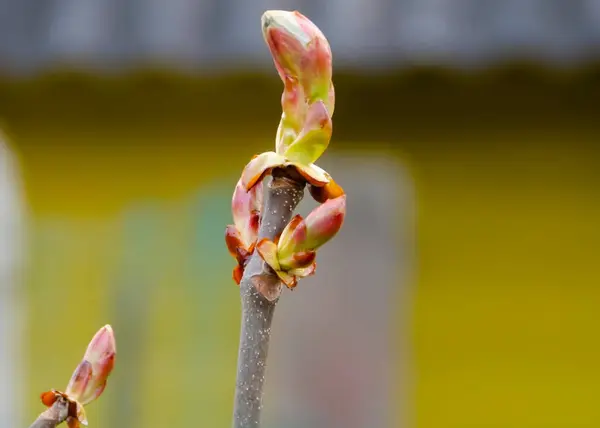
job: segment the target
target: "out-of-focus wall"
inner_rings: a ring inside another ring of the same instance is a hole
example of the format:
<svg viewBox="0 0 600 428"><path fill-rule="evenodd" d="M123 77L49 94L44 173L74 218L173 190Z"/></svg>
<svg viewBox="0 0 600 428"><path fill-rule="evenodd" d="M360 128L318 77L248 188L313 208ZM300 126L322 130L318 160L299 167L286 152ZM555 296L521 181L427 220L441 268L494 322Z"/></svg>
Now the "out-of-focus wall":
<svg viewBox="0 0 600 428"><path fill-rule="evenodd" d="M595 338L600 293L596 257L600 252L600 207L596 196L600 178L600 132L593 100L599 95L593 74L565 77L514 71L501 78L490 75L452 80L425 74L372 80L339 76L334 138L324 166L335 168L343 185L371 175L367 189L351 185L348 235L339 235L341 246L369 231L369 209L375 209L379 228L396 216L398 231L412 208L399 184L394 200L399 213L382 212L388 183L377 184L396 164L414 190L416 257L407 259L401 246L368 263L369 272L380 264L389 283L355 284L345 295L342 284L328 285L348 262L343 258L285 297L276 315L281 343L274 345L266 413L272 421L287 420L295 411L293 398L309 407L312 387L324 398L341 388L353 394L367 356L323 357L336 371L334 377L303 375L312 358L310 331L293 336L302 329L303 303L321 288L340 291L339 308L305 322L318 330L314 341L344 342L347 332L339 320L361 324L356 299L368 299L372 287L376 316L366 315L365 325L383 329L342 348L370 344L372 355L381 355L390 383L382 413L392 427L449 428L466 426L539 427L597 427L600 417L593 397L600 395L599 347ZM120 356L105 396L89 407L89 419L99 426L158 426L192 423L220 426L229 425L239 330L239 299L229 271L233 266L223 243L223 228L230 218L228 206L236 176L252 154L271 147L278 117L280 83L273 77L204 81L135 77L125 80L50 80L5 87L3 113L21 160L28 204L32 209L30 262L27 273L29 328L27 334L27 417L39 413L38 392L65 383L90 335L105 321L115 324ZM310 420L335 421L345 402L322 403L315 399L309 409L323 412ZM379 234L351 251L363 257L373 257L375 240L387 249L395 240ZM70 327L68 336L51 337L43 327L48 319ZM369 159L355 168L343 159ZM365 402L351 414L368 414ZM409 272L405 289L396 281ZM340 386L336 381L346 369L349 375ZM376 173L369 165L385 158ZM361 268L351 262L345 275ZM375 366L364 371L378 375ZM46 357L49 346L57 351Z"/></svg>
<svg viewBox="0 0 600 428"><path fill-rule="evenodd" d="M257 1L235 0L155 0L142 2L135 0L108 0L85 2L74 0L56 0L40 3L35 0L1 0L0 5L0 56L3 72L28 73L68 64L79 67L110 70L144 66L151 63L181 70L207 71L253 65L264 69L267 57L258 24L261 13L266 9L298 9L312 18L327 34L336 53L336 63L366 69L390 65L409 66L433 63L457 67L487 64L516 57L561 63L593 59L600 49L600 6L598 0L329 0L325 3L313 0Z"/></svg>
<svg viewBox="0 0 600 428"><path fill-rule="evenodd" d="M233 263L223 244L223 229L230 219L231 188L238 178L224 152L207 148L205 172L193 173L203 165L202 146L181 139L171 143L170 149L138 146L113 134L124 158L119 166L111 160L112 154L99 147L100 140L80 148L57 146L25 153L26 164L34 168L35 158L45 163L44 171L29 171L29 183L37 187L32 175L54 176L47 190L57 198L34 216L31 226L33 268L29 273L31 319L31 377L34 390L65 381L81 350L74 343L84 342L97 325L110 321L117 334L119 358L105 397L90 408L88 417L103 425L154 426L200 423L213 426L226 426L230 417L240 321L238 291L230 276ZM389 426L398 418L401 407L392 404L409 394L410 384L391 375L397 372L409 373L406 343L396 333L408 330L410 307L408 293L413 242L411 178L387 152L371 153L371 159L338 151L332 152L322 163L355 197L348 213L349 232L319 256L319 277L308 280L293 293L285 291L286 303L279 307L269 377L267 423L292 427L310 420L318 426L340 427ZM71 328L68 336L54 337L35 327L48 317ZM128 181L127 200L116 205L102 188L108 180L119 187ZM225 139L218 142L243 153L258 144L241 145ZM48 348L57 349L43 363L35 356ZM314 202L306 200L301 211L305 215ZM87 180L100 181L95 193ZM146 172L154 164L156 168L150 181ZM179 396L172 406L160 406ZM396 263L399 272L386 269ZM72 185L75 177L86 182ZM373 186L386 192L371 193ZM40 406L31 399L31 410ZM57 162L46 163L50 154ZM33 190L32 198L44 197ZM85 192L76 197L78 187Z"/></svg>
<svg viewBox="0 0 600 428"><path fill-rule="evenodd" d="M0 117L18 156L30 221L24 286L27 312L3 298L1 339L16 344L20 315L28 320L20 345L0 349L4 386L10 397L0 405L17 402L12 390L24 386L24 417L31 420L41 409L37 394L49 388L63 388L93 331L108 321L116 328L119 356L105 396L88 407L90 423L98 426L157 427L176 425L227 426L230 422L239 329L239 301L223 239L233 185L252 154L271 148L279 115L281 86L260 35L259 16L267 8L301 9L323 29L334 49L336 96L333 143L323 162L349 191L348 228L323 251L318 274L284 297L276 315L275 340L269 367L265 419L274 426L443 428L472 427L535 428L543 427L598 428L600 413L594 397L600 396L599 346L596 335L600 294L597 256L600 252L600 175L599 72L595 67L553 72L538 66L494 66L495 61L545 62L561 66L597 60L600 41L600 3L595 0L460 0L196 1L190 0L0 1ZM0 238L10 260L18 247L8 233ZM490 69L453 73L448 68L490 65ZM387 73L372 76L369 70L381 66ZM10 405L11 418L19 418L18 408ZM15 375L20 360L26 376ZM14 288L5 280L0 289Z"/></svg>
<svg viewBox="0 0 600 428"><path fill-rule="evenodd" d="M406 400L413 389L411 347L405 338L411 326L414 266L414 184L405 164L389 152L346 153L338 151L328 154L320 163L344 188L352 198L344 225L345 231L320 251L318 265L319 275L306 279L302 288L281 300L273 333L277 338L270 347L269 379L266 394L265 427L312 427L349 428L405 426L415 413ZM317 205L308 198L302 201L299 211L304 214Z"/></svg>
<svg viewBox="0 0 600 428"><path fill-rule="evenodd" d="M0 391L0 426L17 426L23 423L23 387L27 378L24 376L23 357L24 344L23 337L23 322L26 318L26 307L23 301L23 285L22 281L24 230L24 216L25 212L20 171L14 155L5 141L4 136L0 134L0 378L7 387Z"/></svg>

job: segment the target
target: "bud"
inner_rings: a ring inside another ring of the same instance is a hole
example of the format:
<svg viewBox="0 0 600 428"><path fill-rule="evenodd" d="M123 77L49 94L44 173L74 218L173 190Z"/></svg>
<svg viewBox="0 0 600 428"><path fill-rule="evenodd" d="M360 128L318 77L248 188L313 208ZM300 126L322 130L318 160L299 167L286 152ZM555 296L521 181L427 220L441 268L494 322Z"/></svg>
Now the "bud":
<svg viewBox="0 0 600 428"><path fill-rule="evenodd" d="M284 284L291 289L296 287L298 278L304 278L315 273L316 267L316 250L336 235L343 223L346 207L346 195L337 198L328 200L314 210L304 219L299 215L294 216L284 229L276 242L264 238L259 241L256 246L257 251L265 263L270 266ZM269 297L262 292L260 288L256 289L269 299Z"/></svg>
<svg viewBox="0 0 600 428"><path fill-rule="evenodd" d="M41 394L41 402L48 407L52 406L58 399L68 401L68 414L67 423L70 428L76 428L80 424L87 425L86 413L83 406L98 398L105 389L108 377L113 369L116 353L116 346L113 331L110 325L106 325L98 331L89 344L82 360L75 370L64 393L57 390L51 390Z"/></svg>
<svg viewBox="0 0 600 428"><path fill-rule="evenodd" d="M270 10L264 13L261 20L263 35L271 53L276 67L282 79L289 77L296 78L303 87L310 104L317 100L328 101L332 77L332 55L329 43L319 28L306 17L297 11Z"/></svg>
<svg viewBox="0 0 600 428"><path fill-rule="evenodd" d="M278 260L278 248L276 243L268 239L264 238L258 242L256 248L258 253L267 265L271 267L281 281L290 289L296 288L297 283L297 278L296 271L292 269L283 269ZM262 295L269 300L272 301L278 297L280 291L271 287L265 287L261 285L260 282L255 282L255 286ZM298 270L299 275L305 271ZM277 292L271 292L274 290Z"/></svg>
<svg viewBox="0 0 600 428"><path fill-rule="evenodd" d="M346 212L346 196L343 195L337 198L328 200L316 208L308 215L304 221L306 225L307 233L304 248L309 249L315 249L323 245L335 236L342 226Z"/></svg>
<svg viewBox="0 0 600 428"><path fill-rule="evenodd" d="M225 233L225 239L228 250L232 256L236 259L237 263L233 270L232 276L235 282L239 285L242 277L245 265L253 251L258 235L258 231L260 224L260 213L262 209L263 193L263 186L262 182L258 182L255 186L248 190L243 186L241 178L236 185L232 199L232 212L235 225L227 225Z"/></svg>
<svg viewBox="0 0 600 428"><path fill-rule="evenodd" d="M279 264L283 267L300 268L307 267L301 263L305 254L313 252L318 248L334 237L340 229L344 220L346 209L346 196L343 195L337 198L328 200L324 203L316 208L303 220L294 219L283 231L279 241L278 250L278 258Z"/></svg>
<svg viewBox="0 0 600 428"><path fill-rule="evenodd" d="M322 155L328 146L332 133L332 120L323 101L317 101L310 106L308 110L304 127L295 140L290 144L285 153L286 159L306 165L313 163Z"/></svg>
<svg viewBox="0 0 600 428"><path fill-rule="evenodd" d="M105 388L107 380L114 366L116 351L116 346L113 331L110 325L106 325L98 331L90 343L87 349L82 361L74 372L65 392L69 398L73 399L85 405L99 397Z"/></svg>
<svg viewBox="0 0 600 428"><path fill-rule="evenodd" d="M262 209L263 193L263 186L261 182L249 190L245 189L240 179L236 185L232 199L232 213L235 226L239 234L238 238L243 245L243 248L248 249L257 239L260 220L260 214ZM234 232L228 230L226 239L232 239L228 236ZM228 247L230 247L229 240L228 241Z"/></svg>

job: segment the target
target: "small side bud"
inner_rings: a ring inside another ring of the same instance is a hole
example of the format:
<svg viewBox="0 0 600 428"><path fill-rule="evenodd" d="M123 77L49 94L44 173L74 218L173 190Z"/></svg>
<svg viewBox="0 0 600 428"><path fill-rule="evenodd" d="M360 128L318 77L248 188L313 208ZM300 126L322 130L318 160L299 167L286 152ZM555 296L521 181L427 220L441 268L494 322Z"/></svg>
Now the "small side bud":
<svg viewBox="0 0 600 428"><path fill-rule="evenodd" d="M110 325L106 325L98 331L90 343L87 349L82 361L74 373L66 391L67 395L85 405L98 398L102 393L106 385L107 380L114 366L116 354L116 346L114 334ZM76 386L79 380L86 379L85 388L81 389Z"/></svg>
<svg viewBox="0 0 600 428"><path fill-rule="evenodd" d="M278 250L278 259L282 268L291 269L305 268L315 260L303 257L313 252L335 236L340 229L344 220L346 208L346 196L343 195L337 198L328 200L324 203L316 208L304 219L300 221L294 219L283 231L279 241Z"/></svg>
<svg viewBox="0 0 600 428"><path fill-rule="evenodd" d="M306 249L316 249L323 245L334 237L340 229L343 224L346 212L346 194L334 199L330 199L316 208L307 216L305 220L307 231L306 240L304 244Z"/></svg>
<svg viewBox="0 0 600 428"><path fill-rule="evenodd" d="M107 380L113 369L116 355L116 345L113 331L110 325L105 325L94 336L88 346L82 360L73 373L65 391L51 390L41 394L41 402L48 407L52 406L58 399L64 402L68 410L67 425L71 428L77 428L80 424L87 425L87 420L84 405L88 404L99 397L105 389Z"/></svg>

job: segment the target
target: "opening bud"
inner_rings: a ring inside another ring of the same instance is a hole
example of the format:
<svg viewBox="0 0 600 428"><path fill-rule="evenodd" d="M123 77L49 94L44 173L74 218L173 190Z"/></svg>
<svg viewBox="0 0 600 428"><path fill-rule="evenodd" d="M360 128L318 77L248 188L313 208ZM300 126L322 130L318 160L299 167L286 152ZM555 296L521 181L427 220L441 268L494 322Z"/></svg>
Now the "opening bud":
<svg viewBox="0 0 600 428"><path fill-rule="evenodd" d="M263 35L271 53L278 71L283 80L289 76L297 79L304 88L309 102L328 99L332 73L332 55L329 43L319 28L309 19L297 11L270 10L264 13L261 20Z"/></svg>

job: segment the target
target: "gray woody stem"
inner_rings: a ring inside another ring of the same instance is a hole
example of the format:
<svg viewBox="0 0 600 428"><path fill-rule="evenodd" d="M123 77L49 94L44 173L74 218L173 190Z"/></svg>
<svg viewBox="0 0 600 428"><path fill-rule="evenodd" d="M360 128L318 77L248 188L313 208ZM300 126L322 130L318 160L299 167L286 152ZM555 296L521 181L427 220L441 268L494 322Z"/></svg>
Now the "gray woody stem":
<svg viewBox="0 0 600 428"><path fill-rule="evenodd" d="M262 407L263 388L273 314L282 286L277 276L263 261L256 250L246 266L240 285L240 290L242 305L242 320L239 349L234 409L233 428L256 428L260 426L260 415ZM289 222L295 209L303 197L305 182L294 168L275 169L272 174L273 178L266 188L266 195L259 232L259 240L263 238L275 239ZM262 294L257 289L261 290Z"/></svg>
<svg viewBox="0 0 600 428"><path fill-rule="evenodd" d="M60 397L54 404L43 412L38 417L30 426L30 428L54 428L66 420L68 415L68 402Z"/></svg>

